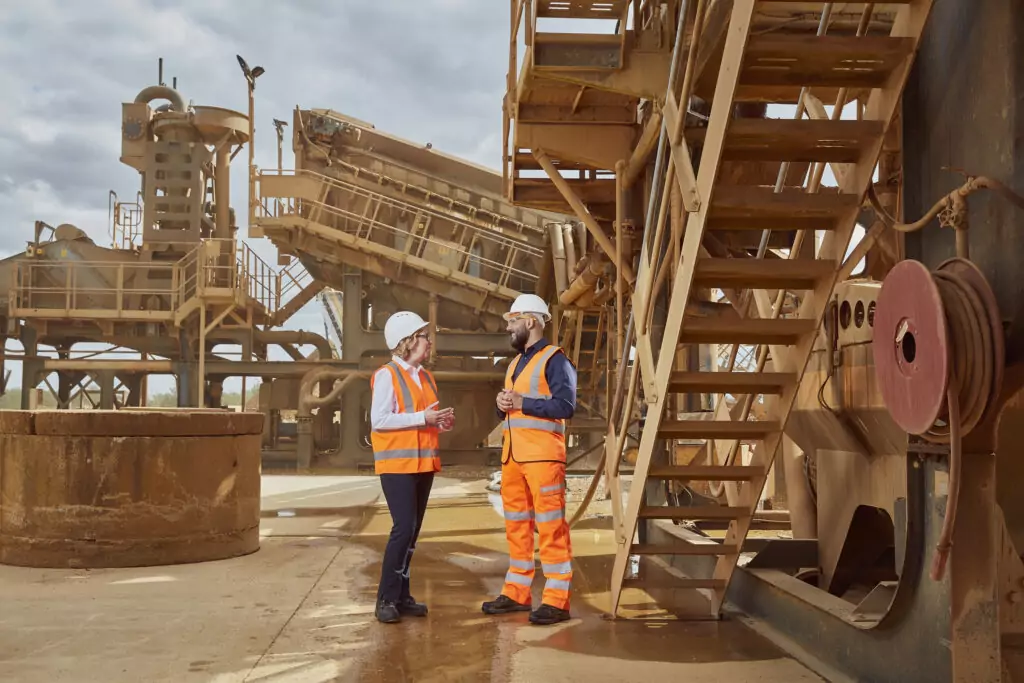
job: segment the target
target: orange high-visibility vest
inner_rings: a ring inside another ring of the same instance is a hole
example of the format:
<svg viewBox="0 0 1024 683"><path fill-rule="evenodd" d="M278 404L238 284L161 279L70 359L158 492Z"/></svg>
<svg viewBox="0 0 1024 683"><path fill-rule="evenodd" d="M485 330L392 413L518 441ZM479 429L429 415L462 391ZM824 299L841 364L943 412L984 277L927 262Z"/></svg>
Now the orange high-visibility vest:
<svg viewBox="0 0 1024 683"><path fill-rule="evenodd" d="M442 469L439 454L439 430L435 427L421 426L401 429L373 430L371 436L376 474L437 472ZM422 386L418 386L400 365L393 361L383 366L390 373L400 413L414 413L422 411L438 400L435 379L424 367L420 371ZM376 374L371 379L371 392Z"/></svg>
<svg viewBox="0 0 1024 683"><path fill-rule="evenodd" d="M508 462L510 453L516 462L556 461L564 463L566 459L565 420L533 417L514 409L506 414L503 442L502 463ZM562 349L552 344L535 354L513 383L512 376L523 354L517 355L507 369L504 389L517 392L525 397L539 399L551 399L552 395L545 376L547 362Z"/></svg>

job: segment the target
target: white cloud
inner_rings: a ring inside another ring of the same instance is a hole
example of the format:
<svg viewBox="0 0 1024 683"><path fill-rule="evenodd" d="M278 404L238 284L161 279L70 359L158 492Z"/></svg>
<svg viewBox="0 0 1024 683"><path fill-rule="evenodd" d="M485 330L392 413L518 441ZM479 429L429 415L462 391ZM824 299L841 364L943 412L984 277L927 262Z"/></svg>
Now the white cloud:
<svg viewBox="0 0 1024 683"><path fill-rule="evenodd" d="M164 57L164 82L177 76L179 91L195 103L246 111L246 88L234 55L267 69L256 86L256 164L276 167L276 140L271 118L291 119L292 108L331 108L374 123L378 128L413 141L431 141L436 149L499 169L500 108L507 66L508 5L494 0L376 0L369 2L326 0L91 0L87 2L34 1L29 3L4 2L0 18L0 223L0 258L20 252L32 235L34 221L76 224L101 244L108 243L107 191L114 189L122 198L133 197L139 186L137 172L119 162L121 102L131 102L139 90L156 82L158 57ZM244 224L247 185L244 153L237 158L232 175L233 205ZM319 311L312 303L288 325L323 332ZM260 244L258 253L273 263L273 250Z"/></svg>

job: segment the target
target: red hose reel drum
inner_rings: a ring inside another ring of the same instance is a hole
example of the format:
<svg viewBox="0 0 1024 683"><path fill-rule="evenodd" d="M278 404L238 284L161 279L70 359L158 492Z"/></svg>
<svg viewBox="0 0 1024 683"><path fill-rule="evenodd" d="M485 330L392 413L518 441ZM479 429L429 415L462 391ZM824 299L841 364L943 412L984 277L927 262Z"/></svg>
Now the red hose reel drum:
<svg viewBox="0 0 1024 683"><path fill-rule="evenodd" d="M873 348L876 376L886 405L895 422L908 433L921 434L932 426L945 405L949 373L948 335L941 297L928 269L918 261L904 260L896 265L885 278L876 303Z"/></svg>
<svg viewBox="0 0 1024 683"><path fill-rule="evenodd" d="M903 260L885 277L875 309L873 349L876 377L886 406L896 423L909 434L922 435L931 432L936 441L947 441L948 427L936 427L936 421L946 418L946 393L951 377L958 380L967 431L986 416L1002 383L1005 350L1002 325L994 294L982 274L972 262L959 258L946 260L934 273L917 260Z"/></svg>

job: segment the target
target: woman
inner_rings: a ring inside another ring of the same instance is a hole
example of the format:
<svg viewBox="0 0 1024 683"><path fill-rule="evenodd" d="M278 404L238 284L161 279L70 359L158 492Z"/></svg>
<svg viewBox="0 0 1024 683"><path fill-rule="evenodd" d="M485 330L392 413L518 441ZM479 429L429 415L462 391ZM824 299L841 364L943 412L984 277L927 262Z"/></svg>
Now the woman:
<svg viewBox="0 0 1024 683"><path fill-rule="evenodd" d="M428 323L415 313L402 311L389 317L384 330L385 340L393 355L392 360L380 368L372 377L371 436L375 465L393 521L393 527L385 550L375 612L376 618L383 623L396 623L404 616L426 616L428 607L415 601L410 594L409 567L421 526L434 476L441 468L438 450L438 434L451 429L454 423L453 408L438 410L437 388L433 376L421 364L430 356L431 344L426 328Z"/></svg>

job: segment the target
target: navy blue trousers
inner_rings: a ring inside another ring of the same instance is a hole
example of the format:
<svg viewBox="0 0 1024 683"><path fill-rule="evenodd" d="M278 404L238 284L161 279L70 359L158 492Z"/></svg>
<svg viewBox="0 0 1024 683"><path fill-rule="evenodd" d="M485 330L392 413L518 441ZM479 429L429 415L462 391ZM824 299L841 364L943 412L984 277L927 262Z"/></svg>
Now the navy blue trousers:
<svg viewBox="0 0 1024 683"><path fill-rule="evenodd" d="M410 597L410 564L421 527L434 477L434 472L409 474L380 474L381 484L393 521L393 525L384 554L377 600L396 602Z"/></svg>

